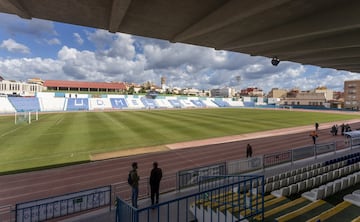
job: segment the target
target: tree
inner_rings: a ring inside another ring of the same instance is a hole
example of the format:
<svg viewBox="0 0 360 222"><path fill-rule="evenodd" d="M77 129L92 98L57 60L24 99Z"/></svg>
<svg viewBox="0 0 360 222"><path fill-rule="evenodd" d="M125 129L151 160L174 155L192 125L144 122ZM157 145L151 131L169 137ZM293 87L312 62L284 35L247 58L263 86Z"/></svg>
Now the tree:
<svg viewBox="0 0 360 222"><path fill-rule="evenodd" d="M135 93L134 86L130 86L128 90L127 89L127 94L132 95Z"/></svg>

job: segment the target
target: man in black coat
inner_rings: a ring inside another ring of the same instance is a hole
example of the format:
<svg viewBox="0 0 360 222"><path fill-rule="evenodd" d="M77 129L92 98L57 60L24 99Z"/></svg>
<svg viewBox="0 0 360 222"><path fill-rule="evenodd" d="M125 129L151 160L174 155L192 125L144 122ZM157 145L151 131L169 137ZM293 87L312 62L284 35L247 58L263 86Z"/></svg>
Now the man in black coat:
<svg viewBox="0 0 360 222"><path fill-rule="evenodd" d="M151 196L151 202L153 206L155 202L157 205L159 201L159 190L160 182L162 178L162 172L161 168L158 167L158 163L156 162L153 163L153 168L151 171L150 180ZM156 198L156 203L155 201Z"/></svg>
<svg viewBox="0 0 360 222"><path fill-rule="evenodd" d="M249 144L247 144L246 152L246 156L247 158L250 157L251 159L252 155L252 146Z"/></svg>

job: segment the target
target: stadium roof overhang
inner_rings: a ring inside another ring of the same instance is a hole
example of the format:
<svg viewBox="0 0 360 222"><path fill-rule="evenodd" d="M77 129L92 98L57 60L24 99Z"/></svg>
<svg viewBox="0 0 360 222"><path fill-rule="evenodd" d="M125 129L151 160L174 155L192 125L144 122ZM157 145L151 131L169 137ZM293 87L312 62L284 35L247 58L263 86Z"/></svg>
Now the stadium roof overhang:
<svg viewBox="0 0 360 222"><path fill-rule="evenodd" d="M278 57L281 61L285 60L324 67L355 72L360 72L360 1L356 0L305 0L299 1L287 0L148 0L3 0L0 3L0 12L15 14L26 19L37 18L103 29L113 32L119 32L148 37L215 48L219 50L226 50L271 58Z"/></svg>

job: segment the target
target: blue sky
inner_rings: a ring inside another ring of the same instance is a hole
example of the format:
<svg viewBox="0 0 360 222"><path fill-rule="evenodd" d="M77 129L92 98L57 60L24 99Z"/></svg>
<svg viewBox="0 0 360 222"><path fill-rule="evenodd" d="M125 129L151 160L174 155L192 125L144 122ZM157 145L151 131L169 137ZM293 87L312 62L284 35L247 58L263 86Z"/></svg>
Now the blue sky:
<svg viewBox="0 0 360 222"><path fill-rule="evenodd" d="M274 88L310 90L322 85L337 91L343 91L344 80L360 79L359 74L331 69L324 69L318 67L283 61L276 67L272 66L268 58L224 51L219 51L209 48L183 44L119 33L114 34L104 30L72 25L37 19L26 20L14 15L0 13L0 74L4 79L22 81L36 77L45 80L69 80L109 82L113 81L132 82L141 84L148 81L160 85L160 77L165 77L168 86L186 88L209 89L223 87L232 87L237 89L249 87L258 87L267 92ZM240 75L242 81L237 81Z"/></svg>

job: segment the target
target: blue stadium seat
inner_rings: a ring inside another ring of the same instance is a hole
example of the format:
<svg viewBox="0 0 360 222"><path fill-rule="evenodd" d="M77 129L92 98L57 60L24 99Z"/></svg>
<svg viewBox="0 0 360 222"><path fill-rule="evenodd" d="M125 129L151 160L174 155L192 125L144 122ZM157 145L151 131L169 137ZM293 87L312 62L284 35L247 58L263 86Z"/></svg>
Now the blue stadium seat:
<svg viewBox="0 0 360 222"><path fill-rule="evenodd" d="M226 101L224 101L221 99L216 99L212 101L218 106L221 107L230 107L230 103L229 105Z"/></svg>
<svg viewBox="0 0 360 222"><path fill-rule="evenodd" d="M67 106L66 110L70 111L77 110L89 110L89 103L87 98L69 98L67 102Z"/></svg>
<svg viewBox="0 0 360 222"><path fill-rule="evenodd" d="M171 105L175 108L181 108L182 106L179 100L175 99L170 99L168 100Z"/></svg>
<svg viewBox="0 0 360 222"><path fill-rule="evenodd" d="M347 162L346 166L347 165L351 165L352 163L352 159L348 159Z"/></svg>
<svg viewBox="0 0 360 222"><path fill-rule="evenodd" d="M127 108L128 107L128 103L127 105L125 98L110 98L110 103L111 101L112 108L117 109Z"/></svg>
<svg viewBox="0 0 360 222"><path fill-rule="evenodd" d="M255 107L255 102L251 101L247 101L245 102L246 101L243 102L245 107Z"/></svg>
<svg viewBox="0 0 360 222"><path fill-rule="evenodd" d="M38 98L34 97L8 97L9 100L12 105L13 105L17 112L25 112L36 111L40 111L40 104Z"/></svg>
<svg viewBox="0 0 360 222"><path fill-rule="evenodd" d="M147 97L143 97L140 99L142 103L143 103L146 108L151 108L153 109L158 107L158 106L155 101L154 99L146 98Z"/></svg>
<svg viewBox="0 0 360 222"><path fill-rule="evenodd" d="M206 107L206 105L200 100L190 100L195 106L200 107Z"/></svg>

